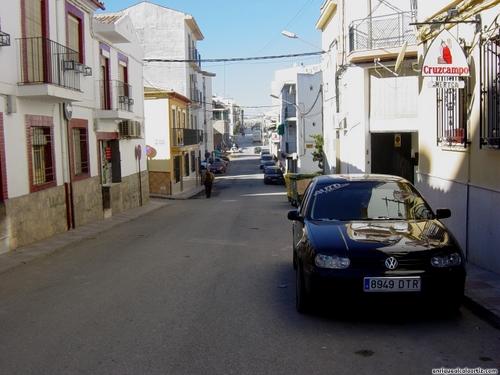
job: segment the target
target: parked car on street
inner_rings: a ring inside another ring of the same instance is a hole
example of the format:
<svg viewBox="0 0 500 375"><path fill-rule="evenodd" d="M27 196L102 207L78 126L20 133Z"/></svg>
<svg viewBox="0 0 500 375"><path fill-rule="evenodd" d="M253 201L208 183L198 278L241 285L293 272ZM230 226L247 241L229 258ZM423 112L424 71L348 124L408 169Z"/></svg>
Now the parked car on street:
<svg viewBox="0 0 500 375"><path fill-rule="evenodd" d="M269 166L265 168L264 169L264 184L285 184L285 181L283 173L280 167L276 166Z"/></svg>
<svg viewBox="0 0 500 375"><path fill-rule="evenodd" d="M214 161L214 162L210 164L209 168L212 173L217 174L222 174L226 173L226 165L223 163L219 161Z"/></svg>
<svg viewBox="0 0 500 375"><path fill-rule="evenodd" d="M210 166L210 163L205 162L201 162L200 165L200 174L203 174L207 168L208 167Z"/></svg>
<svg viewBox="0 0 500 375"><path fill-rule="evenodd" d="M211 163L211 164L215 162L220 162L225 165L227 166L228 162L229 164L229 160L230 159L226 160L219 156L215 157L210 157L205 160L205 162Z"/></svg>
<svg viewBox="0 0 500 375"><path fill-rule="evenodd" d="M272 155L268 154L270 155L265 155L261 156L260 163L260 169L264 169L264 165L268 165L267 166L271 165L275 165L275 161Z"/></svg>
<svg viewBox="0 0 500 375"><path fill-rule="evenodd" d="M261 157L266 154L269 155L270 155L270 150L267 148L262 148L260 152Z"/></svg>
<svg viewBox="0 0 500 375"><path fill-rule="evenodd" d="M298 209L288 212L288 219L292 221L293 266L296 271L296 309L300 312L308 312L315 302L329 301L334 304L352 304L358 302L373 302L371 309L382 303L400 305L413 302L420 306L433 306L440 311L456 310L462 304L466 274L464 254L454 237L440 220L452 215L449 209L439 208L434 212L416 188L409 182L401 177L385 175L357 175L330 175L314 177L308 185Z"/></svg>
<svg viewBox="0 0 500 375"><path fill-rule="evenodd" d="M267 168L277 166L277 165L276 161L272 160L264 160L266 161L262 161L261 164L264 173Z"/></svg>

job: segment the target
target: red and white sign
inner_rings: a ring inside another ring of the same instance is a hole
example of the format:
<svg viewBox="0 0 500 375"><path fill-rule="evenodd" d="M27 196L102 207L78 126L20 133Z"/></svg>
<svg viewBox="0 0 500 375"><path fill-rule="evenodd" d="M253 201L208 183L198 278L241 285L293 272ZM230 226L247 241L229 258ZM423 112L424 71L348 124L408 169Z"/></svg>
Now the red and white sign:
<svg viewBox="0 0 500 375"><path fill-rule="evenodd" d="M467 59L461 47L457 41L448 30L443 30L432 42L428 49L423 62L421 75L429 77L462 77L469 76L469 66L467 62Z"/></svg>

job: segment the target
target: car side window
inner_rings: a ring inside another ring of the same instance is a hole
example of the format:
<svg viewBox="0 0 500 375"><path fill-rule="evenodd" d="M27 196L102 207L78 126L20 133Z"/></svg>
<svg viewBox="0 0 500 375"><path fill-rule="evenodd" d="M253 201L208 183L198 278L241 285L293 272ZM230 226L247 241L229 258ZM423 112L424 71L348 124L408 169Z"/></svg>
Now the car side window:
<svg viewBox="0 0 500 375"><path fill-rule="evenodd" d="M299 215L304 216L306 215L306 211L307 209L308 203L312 194L314 183L310 182L307 187L302 198L301 202L298 207L298 211Z"/></svg>

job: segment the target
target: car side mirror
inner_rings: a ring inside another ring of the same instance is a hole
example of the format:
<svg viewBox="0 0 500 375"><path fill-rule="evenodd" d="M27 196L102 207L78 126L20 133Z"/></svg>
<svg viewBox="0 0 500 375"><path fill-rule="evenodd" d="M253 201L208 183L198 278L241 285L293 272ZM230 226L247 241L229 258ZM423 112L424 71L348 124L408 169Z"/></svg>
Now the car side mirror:
<svg viewBox="0 0 500 375"><path fill-rule="evenodd" d="M436 209L436 217L439 219L449 218L451 215L451 210L446 208L440 208Z"/></svg>
<svg viewBox="0 0 500 375"><path fill-rule="evenodd" d="M288 220L293 220L302 221L302 216L299 215L297 210L292 210L288 212L287 216Z"/></svg>

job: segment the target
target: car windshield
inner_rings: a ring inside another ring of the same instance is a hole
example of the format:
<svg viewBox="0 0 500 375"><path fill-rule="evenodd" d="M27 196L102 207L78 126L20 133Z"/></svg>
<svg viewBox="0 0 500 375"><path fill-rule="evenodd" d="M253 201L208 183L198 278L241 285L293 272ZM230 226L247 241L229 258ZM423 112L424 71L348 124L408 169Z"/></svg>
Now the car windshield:
<svg viewBox="0 0 500 375"><path fill-rule="evenodd" d="M261 160L263 161L267 161L272 160L273 157L272 156L268 154L264 154L263 156L262 154Z"/></svg>
<svg viewBox="0 0 500 375"><path fill-rule="evenodd" d="M419 194L412 186L401 182L369 181L347 181L345 182L317 185L311 197L309 215L312 220L378 220L429 219L433 217L433 213Z"/></svg>

